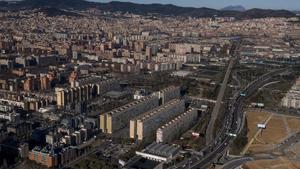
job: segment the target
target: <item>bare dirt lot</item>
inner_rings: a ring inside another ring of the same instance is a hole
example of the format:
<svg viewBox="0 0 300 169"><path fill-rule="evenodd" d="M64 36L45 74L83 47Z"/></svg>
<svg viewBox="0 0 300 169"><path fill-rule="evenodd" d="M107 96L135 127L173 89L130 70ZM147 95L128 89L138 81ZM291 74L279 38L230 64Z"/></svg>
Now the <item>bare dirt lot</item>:
<svg viewBox="0 0 300 169"><path fill-rule="evenodd" d="M248 133L247 135L248 139L247 154L254 156L259 156L263 154L270 155L274 157L274 159L266 160L260 160L252 161L247 163L242 167L245 169L300 169L300 140L296 143L288 144L285 141L300 132L300 117L295 117L268 112L263 110L257 111L248 111L246 115L248 127ZM266 124L266 129L260 130L257 128L257 124ZM281 149L277 148L284 144L287 148Z"/></svg>
<svg viewBox="0 0 300 169"><path fill-rule="evenodd" d="M292 135L300 131L300 117L291 117L283 115L276 114L270 113L272 112L260 111L249 111L246 116L248 125L248 142L249 140L254 139L253 143L250 145L249 150L252 153L260 152L263 151L272 150L275 146L279 144ZM261 131L257 128L257 124L266 124L266 128ZM266 122L268 120L267 124Z"/></svg>
<svg viewBox="0 0 300 169"><path fill-rule="evenodd" d="M299 169L300 167L300 162L292 161L288 160L284 158L278 158L274 160L259 160L246 163L243 167L245 169Z"/></svg>

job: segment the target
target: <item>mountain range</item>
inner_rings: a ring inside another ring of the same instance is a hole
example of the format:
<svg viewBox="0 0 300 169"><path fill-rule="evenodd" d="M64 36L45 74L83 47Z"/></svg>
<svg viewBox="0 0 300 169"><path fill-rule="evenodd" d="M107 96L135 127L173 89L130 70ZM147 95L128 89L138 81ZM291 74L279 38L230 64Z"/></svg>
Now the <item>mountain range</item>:
<svg viewBox="0 0 300 169"><path fill-rule="evenodd" d="M220 10L227 11L240 11L241 12L246 11L246 8L240 5L236 5L236 6L231 5L226 7L225 7Z"/></svg>
<svg viewBox="0 0 300 169"><path fill-rule="evenodd" d="M256 9L244 10L244 8L240 6L231 6L221 10L203 7L199 8L189 7L180 7L175 5L167 4L166 5L160 4L139 4L127 2L112 1L107 3L91 2L83 0L24 0L22 1L9 2L5 1L0 1L0 9L9 10L29 9L38 8L45 8L50 9L61 10L84 10L90 8L96 8L100 10L114 12L130 13L143 15L152 14L171 16L196 17L211 17L215 16L226 17L234 17L244 19L256 18L273 17L292 17L296 14L287 10Z"/></svg>

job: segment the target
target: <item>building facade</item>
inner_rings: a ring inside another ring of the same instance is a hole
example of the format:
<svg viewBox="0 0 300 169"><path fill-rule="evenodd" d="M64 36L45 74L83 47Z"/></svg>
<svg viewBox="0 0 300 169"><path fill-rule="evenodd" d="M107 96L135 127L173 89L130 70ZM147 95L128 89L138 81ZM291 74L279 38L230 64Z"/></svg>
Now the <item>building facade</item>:
<svg viewBox="0 0 300 169"><path fill-rule="evenodd" d="M179 99L180 97L180 86L171 86L169 87L164 89L153 94L160 98L162 104L166 104L168 102L173 99Z"/></svg>
<svg viewBox="0 0 300 169"><path fill-rule="evenodd" d="M179 114L184 112L185 110L185 104L183 100L176 99L171 101L166 104L159 107L133 119L130 122L130 138L136 139L140 140L140 141L148 138L153 134L155 134L156 129L169 120L173 118Z"/></svg>
<svg viewBox="0 0 300 169"><path fill-rule="evenodd" d="M191 109L180 115L168 122L161 126L156 132L156 142L167 143L169 143L180 136L182 134L188 130L188 129L194 125L198 117L198 114L196 109Z"/></svg>
<svg viewBox="0 0 300 169"><path fill-rule="evenodd" d="M102 132L112 134L112 133L128 126L129 126L130 119L131 119L158 106L159 105L159 101L158 97L154 96L150 96L144 98L140 100L138 100L123 106L113 110L107 113L100 115L100 128Z"/></svg>
<svg viewBox="0 0 300 169"><path fill-rule="evenodd" d="M98 83L93 84L93 83L86 84L82 86L75 87L66 89L64 88L56 88L56 96L57 106L61 108L69 104L75 103L79 103L83 101L87 101L97 96L104 94L109 91L114 90L116 90L120 88L118 81L115 79L110 79L108 80L102 81Z"/></svg>

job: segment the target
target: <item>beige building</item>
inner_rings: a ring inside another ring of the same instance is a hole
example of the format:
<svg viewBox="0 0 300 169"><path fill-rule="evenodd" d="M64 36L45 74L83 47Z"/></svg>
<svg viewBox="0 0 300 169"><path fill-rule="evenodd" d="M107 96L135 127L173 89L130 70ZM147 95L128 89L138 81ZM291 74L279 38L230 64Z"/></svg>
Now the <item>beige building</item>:
<svg viewBox="0 0 300 169"><path fill-rule="evenodd" d="M156 131L156 142L169 143L175 139L180 137L181 134L185 132L191 127L194 125L198 117L198 114L196 109L191 109L178 116L172 120L166 123L162 126Z"/></svg>
<svg viewBox="0 0 300 169"><path fill-rule="evenodd" d="M158 97L154 96L150 96L144 98L140 100L138 100L123 106L113 110L107 113L100 115L100 128L102 132L112 134L112 133L128 126L129 126L130 119L131 119L158 106L159 105L159 101Z"/></svg>
<svg viewBox="0 0 300 169"><path fill-rule="evenodd" d="M148 112L137 117L131 120L130 121L130 138L141 140L149 138L149 136L154 135L155 135L155 131L163 124L173 118L179 114L184 112L185 110L185 104L183 100L176 99L169 102L168 103Z"/></svg>
<svg viewBox="0 0 300 169"><path fill-rule="evenodd" d="M108 80L107 80L95 83L91 83L76 87L66 89L64 88L56 88L56 96L57 106L59 107L63 107L69 104L76 103L78 103L82 101L86 101L91 99L94 97L104 94L109 91L119 89L119 84L117 80L115 79L110 79Z"/></svg>

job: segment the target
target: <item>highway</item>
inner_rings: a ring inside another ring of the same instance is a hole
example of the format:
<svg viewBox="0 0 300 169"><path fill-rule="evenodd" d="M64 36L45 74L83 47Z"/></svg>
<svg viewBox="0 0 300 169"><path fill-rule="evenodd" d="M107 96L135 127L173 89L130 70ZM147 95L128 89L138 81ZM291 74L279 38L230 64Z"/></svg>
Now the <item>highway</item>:
<svg viewBox="0 0 300 169"><path fill-rule="evenodd" d="M225 76L218 94L217 99L217 100L213 109L211 116L206 132L206 143L209 144L213 140L214 132L215 123L219 115L220 109L222 105L222 103L226 89L231 73L231 72L236 60L233 58L232 58L229 63Z"/></svg>
<svg viewBox="0 0 300 169"><path fill-rule="evenodd" d="M188 159L176 165L171 167L172 169L179 168L197 169L206 168L216 161L215 160L223 155L235 138L231 136L227 133L237 134L238 135L241 130L243 126L244 111L243 110L243 104L246 98L254 93L260 87L267 83L273 76L283 72L288 69L280 69L268 73L258 78L249 84L240 92L235 94L227 106L225 112L226 117L225 118L223 127L215 139L206 148L202 150L203 156L195 155Z"/></svg>

